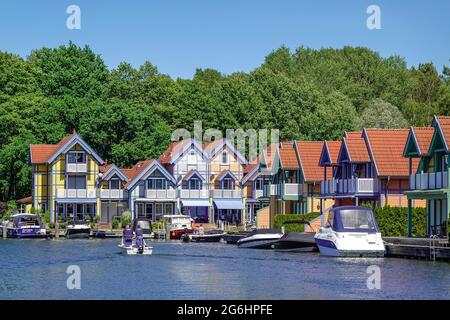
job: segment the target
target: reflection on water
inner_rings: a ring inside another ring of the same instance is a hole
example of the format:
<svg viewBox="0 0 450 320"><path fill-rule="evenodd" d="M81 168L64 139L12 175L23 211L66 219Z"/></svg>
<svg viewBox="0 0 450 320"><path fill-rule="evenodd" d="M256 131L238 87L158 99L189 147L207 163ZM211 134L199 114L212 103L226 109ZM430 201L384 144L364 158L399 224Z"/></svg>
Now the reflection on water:
<svg viewBox="0 0 450 320"><path fill-rule="evenodd" d="M118 240L7 240L0 242L0 298L7 299L290 299L447 299L450 292L450 263L445 263L395 259L341 259L321 257L316 253L288 253L260 250L240 249L233 245L217 244L189 244L174 242L153 242L153 256L125 256L119 253ZM68 265L78 265L81 269L81 290L67 290L66 285ZM368 275L366 271L369 265L378 265L381 269L381 290L369 290L366 285Z"/></svg>

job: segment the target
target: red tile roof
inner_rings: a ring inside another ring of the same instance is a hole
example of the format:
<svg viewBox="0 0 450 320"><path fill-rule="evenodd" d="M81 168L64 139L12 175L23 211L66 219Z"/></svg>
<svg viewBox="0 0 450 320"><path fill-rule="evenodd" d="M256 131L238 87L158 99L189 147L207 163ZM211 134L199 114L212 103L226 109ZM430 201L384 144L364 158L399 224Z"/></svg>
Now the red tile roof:
<svg viewBox="0 0 450 320"><path fill-rule="evenodd" d="M395 130L391 129L366 129L367 137L376 167L377 167L379 176L388 176L405 177L409 175L409 159L403 157L403 152L409 131L408 129L399 129ZM418 158L413 158L413 172L416 171L419 160Z"/></svg>
<svg viewBox="0 0 450 320"><path fill-rule="evenodd" d="M299 165L294 147L294 146L293 142L286 142L288 141L280 143L279 149L280 161L281 168L286 169L298 169Z"/></svg>
<svg viewBox="0 0 450 320"><path fill-rule="evenodd" d="M330 154L331 160L333 164L337 163L338 159L339 153L342 143L341 141L326 141L327 146Z"/></svg>
<svg viewBox="0 0 450 320"><path fill-rule="evenodd" d="M32 196L27 196L29 197L25 197L18 200L16 201L22 204L27 204L32 203Z"/></svg>
<svg viewBox="0 0 450 320"><path fill-rule="evenodd" d="M244 175L245 175L252 171L255 167L259 165L259 160L258 163L250 163L244 167Z"/></svg>
<svg viewBox="0 0 450 320"><path fill-rule="evenodd" d="M350 158L351 162L371 162L370 158L366 144L363 138L361 137L359 138L345 138L345 141Z"/></svg>
<svg viewBox="0 0 450 320"><path fill-rule="evenodd" d="M414 134L416 138L418 145L420 153L421 154L427 154L435 129L436 128L430 127L413 127Z"/></svg>
<svg viewBox="0 0 450 320"><path fill-rule="evenodd" d="M272 143L266 148L265 152L266 166L269 169L271 169L273 164L273 162L278 145L277 143Z"/></svg>
<svg viewBox="0 0 450 320"><path fill-rule="evenodd" d="M447 147L450 147L450 117L446 116L438 116L440 117L436 117L437 121L438 121L441 128L441 130L447 145Z"/></svg>
<svg viewBox="0 0 450 320"><path fill-rule="evenodd" d="M357 139L362 137L362 131L353 131L347 132L347 130L344 134L345 139L346 138L353 139Z"/></svg>
<svg viewBox="0 0 450 320"><path fill-rule="evenodd" d="M66 136L56 144L31 144L30 147L31 163L36 164L40 164L45 163L54 155L57 150L73 136L73 134L71 134Z"/></svg>
<svg viewBox="0 0 450 320"><path fill-rule="evenodd" d="M164 165L169 163L175 155L179 152L181 148L188 143L190 143L190 139L184 139L186 140L175 141L177 142L172 142L172 143L164 153L158 158L158 162Z"/></svg>
<svg viewBox="0 0 450 320"><path fill-rule="evenodd" d="M153 160L151 159L146 159L148 160L140 161L136 164L136 165L131 168L127 169L120 169L124 175L128 177L128 182L126 185L126 186L140 174Z"/></svg>
<svg viewBox="0 0 450 320"><path fill-rule="evenodd" d="M324 176L324 169L319 166L320 157L322 152L323 146L323 141L298 141L296 142L298 154L300 159L300 165L306 182L310 182L319 181L323 180ZM331 170L327 171L328 178L331 178Z"/></svg>

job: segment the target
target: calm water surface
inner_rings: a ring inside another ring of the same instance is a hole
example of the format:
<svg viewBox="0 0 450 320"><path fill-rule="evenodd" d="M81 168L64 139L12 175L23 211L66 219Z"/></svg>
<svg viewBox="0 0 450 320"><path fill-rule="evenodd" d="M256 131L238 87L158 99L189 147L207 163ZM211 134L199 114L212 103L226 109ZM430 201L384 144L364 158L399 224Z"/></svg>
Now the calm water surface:
<svg viewBox="0 0 450 320"><path fill-rule="evenodd" d="M317 253L287 253L263 250L240 249L233 245L218 244L190 244L174 242L152 242L154 253L150 256L126 256L119 253L118 240L12 240L0 241L0 299L448 299L450 295L450 263L417 261L391 258L377 259L349 259L320 257ZM68 290L66 285L67 277L66 270L69 265L78 265L81 270L81 290ZM367 267L375 264L381 268L381 290L371 290L367 288Z"/></svg>

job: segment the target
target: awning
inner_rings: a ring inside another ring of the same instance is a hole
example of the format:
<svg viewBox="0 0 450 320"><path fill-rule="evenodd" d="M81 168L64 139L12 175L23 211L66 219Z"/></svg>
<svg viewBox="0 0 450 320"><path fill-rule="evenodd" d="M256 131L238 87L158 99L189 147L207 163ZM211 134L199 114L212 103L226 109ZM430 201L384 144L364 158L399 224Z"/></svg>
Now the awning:
<svg viewBox="0 0 450 320"><path fill-rule="evenodd" d="M192 207L208 207L210 206L210 202L207 200L182 200L182 202L183 206Z"/></svg>
<svg viewBox="0 0 450 320"><path fill-rule="evenodd" d="M241 200L214 200L214 202L216 205L218 209L234 209L243 210L243 205Z"/></svg>

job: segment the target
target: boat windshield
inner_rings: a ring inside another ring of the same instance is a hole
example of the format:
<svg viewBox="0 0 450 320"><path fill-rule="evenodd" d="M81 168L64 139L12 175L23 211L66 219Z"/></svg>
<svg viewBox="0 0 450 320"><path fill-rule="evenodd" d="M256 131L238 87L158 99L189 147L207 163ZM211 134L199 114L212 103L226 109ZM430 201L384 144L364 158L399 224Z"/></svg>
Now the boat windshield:
<svg viewBox="0 0 450 320"><path fill-rule="evenodd" d="M151 226L149 221L139 220L136 224L136 228L139 228L147 230L147 229L151 229Z"/></svg>
<svg viewBox="0 0 450 320"><path fill-rule="evenodd" d="M348 210L340 210L335 216L333 227L334 231L349 232L378 232L378 227L374 218L372 210L350 209ZM338 215L340 219L336 219Z"/></svg>
<svg viewBox="0 0 450 320"><path fill-rule="evenodd" d="M18 224L22 226L26 225L29 226L39 226L40 224L40 222L38 218L34 216L23 216L18 219Z"/></svg>

